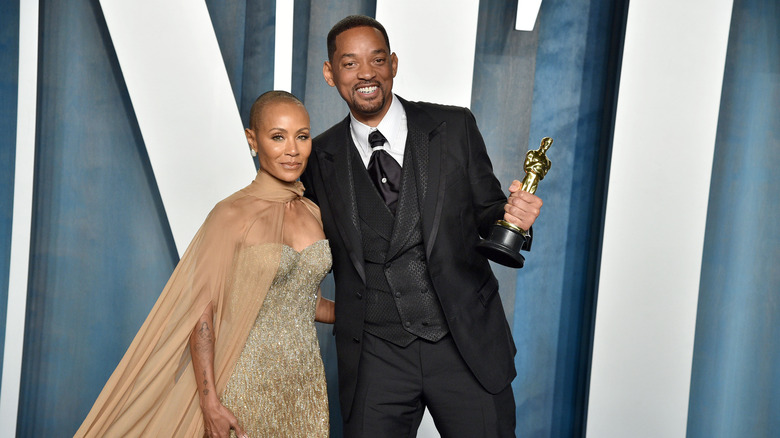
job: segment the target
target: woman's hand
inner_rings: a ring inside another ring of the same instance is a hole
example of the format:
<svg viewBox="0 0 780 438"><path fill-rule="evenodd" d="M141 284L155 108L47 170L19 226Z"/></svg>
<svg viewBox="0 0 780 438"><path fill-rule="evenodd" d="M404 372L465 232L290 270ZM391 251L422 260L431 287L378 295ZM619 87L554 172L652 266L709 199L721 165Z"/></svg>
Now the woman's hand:
<svg viewBox="0 0 780 438"><path fill-rule="evenodd" d="M209 402L202 403L201 407L204 418L205 436L209 438L229 438L231 429L235 431L237 438L248 438L243 429L239 426L238 421L231 411L215 399Z"/></svg>
<svg viewBox="0 0 780 438"><path fill-rule="evenodd" d="M213 365L214 357L213 303L209 303L192 331L190 338L190 351L197 384L200 407L203 414L206 436L210 438L229 438L231 428L235 431L237 438L248 438L231 411L221 404L216 391Z"/></svg>

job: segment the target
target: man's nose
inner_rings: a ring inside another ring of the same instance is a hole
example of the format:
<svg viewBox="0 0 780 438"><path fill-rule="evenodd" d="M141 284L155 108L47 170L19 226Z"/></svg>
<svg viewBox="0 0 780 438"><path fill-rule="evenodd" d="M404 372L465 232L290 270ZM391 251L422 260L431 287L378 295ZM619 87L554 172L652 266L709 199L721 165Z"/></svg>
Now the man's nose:
<svg viewBox="0 0 780 438"><path fill-rule="evenodd" d="M366 79L371 79L376 75L375 71L370 64L366 63L362 63L359 68L358 73L358 77L361 79L368 80Z"/></svg>

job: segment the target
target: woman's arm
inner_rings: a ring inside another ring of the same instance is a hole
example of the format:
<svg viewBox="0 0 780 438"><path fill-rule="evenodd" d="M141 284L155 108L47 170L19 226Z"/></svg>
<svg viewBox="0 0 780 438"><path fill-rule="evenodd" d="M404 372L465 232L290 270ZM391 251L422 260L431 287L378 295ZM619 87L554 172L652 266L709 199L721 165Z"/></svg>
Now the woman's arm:
<svg viewBox="0 0 780 438"><path fill-rule="evenodd" d="M315 321L320 322L333 324L335 321L335 305L334 301L328 299L322 298L320 289L318 289L318 296L316 306L315 317Z"/></svg>
<svg viewBox="0 0 780 438"><path fill-rule="evenodd" d="M225 407L221 403L216 393L214 374L214 345L215 339L213 329L213 306L210 302L190 335L190 349L197 385L200 405L204 418L206 436L210 438L226 438L230 436L230 430L233 429L238 437L247 438L247 436L238 424L236 417Z"/></svg>

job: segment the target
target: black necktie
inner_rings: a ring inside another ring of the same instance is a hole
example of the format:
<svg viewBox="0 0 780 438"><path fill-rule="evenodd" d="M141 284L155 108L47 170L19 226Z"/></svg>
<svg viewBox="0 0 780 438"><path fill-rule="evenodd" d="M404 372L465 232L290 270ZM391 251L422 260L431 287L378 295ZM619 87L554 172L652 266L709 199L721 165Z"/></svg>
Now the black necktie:
<svg viewBox="0 0 780 438"><path fill-rule="evenodd" d="M396 206L399 195L401 179L401 167L398 163L386 150L377 148L383 146L387 139L377 130L370 132L368 140L373 150L367 169L370 176L379 193L390 210L395 214Z"/></svg>

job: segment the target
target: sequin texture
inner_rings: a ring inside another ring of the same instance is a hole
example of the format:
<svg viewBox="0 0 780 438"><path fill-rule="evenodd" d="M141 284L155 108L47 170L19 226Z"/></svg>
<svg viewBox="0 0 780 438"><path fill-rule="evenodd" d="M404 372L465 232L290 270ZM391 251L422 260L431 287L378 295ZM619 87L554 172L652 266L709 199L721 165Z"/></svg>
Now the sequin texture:
<svg viewBox="0 0 780 438"><path fill-rule="evenodd" d="M249 437L328 437L329 427L326 382L314 324L318 286L331 267L332 260L328 240L321 240L298 252L288 246L283 246L279 268L221 398L223 404L233 412Z"/></svg>

